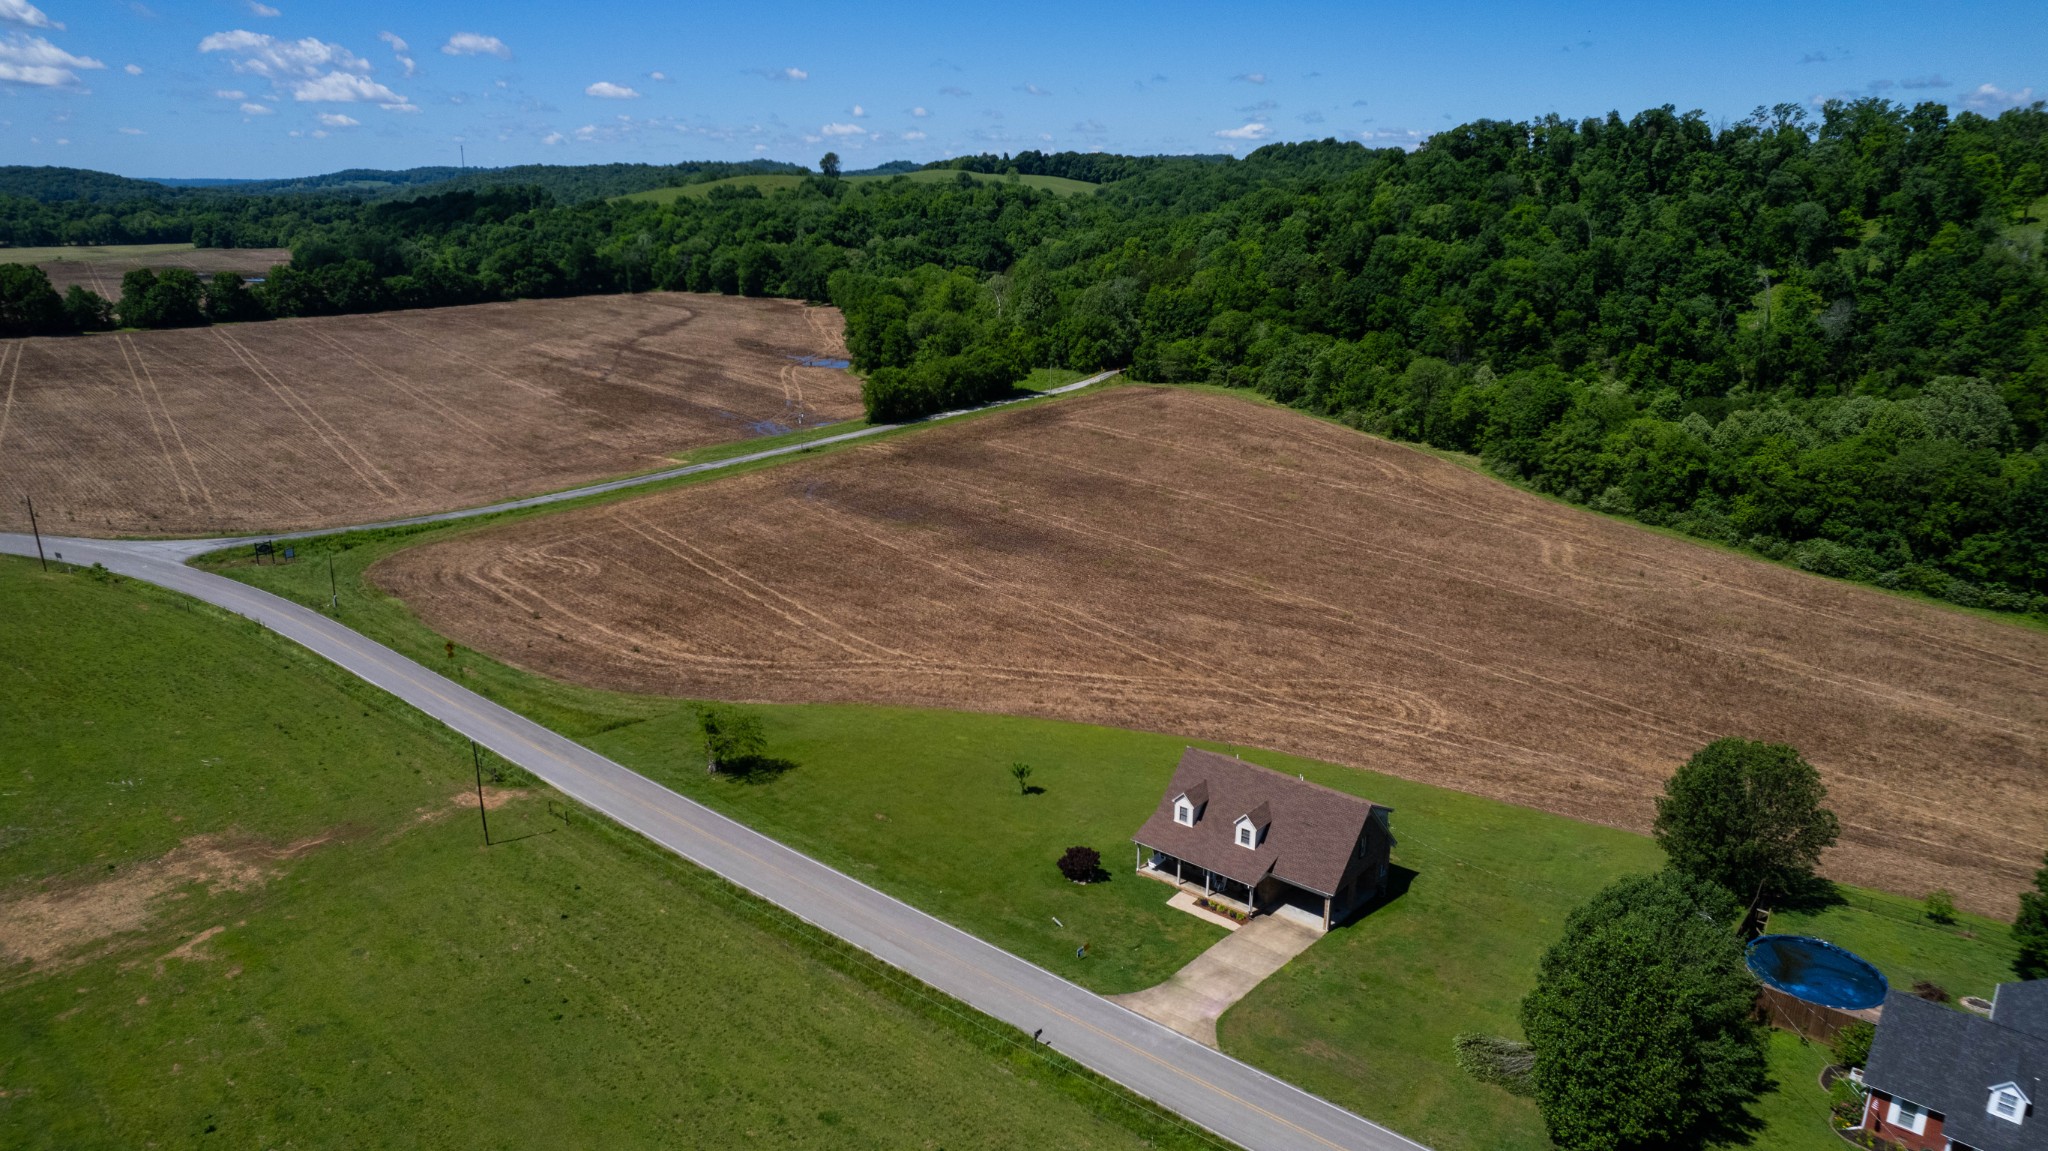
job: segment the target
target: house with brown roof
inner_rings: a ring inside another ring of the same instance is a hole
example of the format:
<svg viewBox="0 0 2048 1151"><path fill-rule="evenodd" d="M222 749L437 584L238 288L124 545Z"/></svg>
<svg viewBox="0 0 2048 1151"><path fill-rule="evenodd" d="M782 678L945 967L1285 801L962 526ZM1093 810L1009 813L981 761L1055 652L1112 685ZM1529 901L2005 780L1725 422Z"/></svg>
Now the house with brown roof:
<svg viewBox="0 0 2048 1151"><path fill-rule="evenodd" d="M1236 758L1187 747L1156 809L1136 834L1139 873L1172 883L1247 914L1281 913L1319 923L1323 932L1381 892L1386 882L1393 839L1389 827L1390 808Z"/></svg>

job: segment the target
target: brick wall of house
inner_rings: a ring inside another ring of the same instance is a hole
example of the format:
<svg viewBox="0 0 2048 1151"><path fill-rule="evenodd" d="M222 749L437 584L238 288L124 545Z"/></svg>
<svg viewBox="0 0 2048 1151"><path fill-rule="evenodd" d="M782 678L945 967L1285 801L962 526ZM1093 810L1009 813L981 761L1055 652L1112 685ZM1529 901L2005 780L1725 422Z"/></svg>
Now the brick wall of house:
<svg viewBox="0 0 2048 1151"><path fill-rule="evenodd" d="M1946 1142L1943 1132L1943 1117L1938 1114L1929 1114L1923 1133L1918 1134L1885 1121L1892 1097L1873 1090L1869 1094L1864 1117L1864 1128L1888 1144L1920 1151L1945 1151Z"/></svg>

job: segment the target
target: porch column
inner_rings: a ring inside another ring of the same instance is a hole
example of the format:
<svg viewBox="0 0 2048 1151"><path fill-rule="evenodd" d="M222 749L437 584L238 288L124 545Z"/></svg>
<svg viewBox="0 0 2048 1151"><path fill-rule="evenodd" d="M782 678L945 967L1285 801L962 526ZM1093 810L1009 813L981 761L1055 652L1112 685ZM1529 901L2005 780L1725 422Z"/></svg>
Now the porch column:
<svg viewBox="0 0 2048 1151"><path fill-rule="evenodd" d="M1332 909L1332 897L1325 897L1325 907L1322 926L1325 933L1329 931L1331 927Z"/></svg>
<svg viewBox="0 0 2048 1151"><path fill-rule="evenodd" d="M1134 866L1135 870L1142 871L1144 862L1144 849L1142 845L1137 845Z"/></svg>
<svg viewBox="0 0 2048 1151"><path fill-rule="evenodd" d="M1182 882L1181 860L1175 856L1175 876L1177 885Z"/></svg>

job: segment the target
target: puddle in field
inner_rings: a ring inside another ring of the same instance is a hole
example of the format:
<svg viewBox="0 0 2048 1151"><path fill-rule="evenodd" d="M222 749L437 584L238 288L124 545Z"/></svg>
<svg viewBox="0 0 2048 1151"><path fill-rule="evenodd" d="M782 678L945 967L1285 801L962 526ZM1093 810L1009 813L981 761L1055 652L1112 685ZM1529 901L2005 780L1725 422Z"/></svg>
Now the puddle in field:
<svg viewBox="0 0 2048 1151"><path fill-rule="evenodd" d="M758 436L767 436L785 434L795 430L792 426L784 424L774 420L762 420L749 423L748 428L751 433Z"/></svg>
<svg viewBox="0 0 2048 1151"><path fill-rule="evenodd" d="M850 359L824 356L793 356L789 358L795 361L799 366L841 370L850 368Z"/></svg>

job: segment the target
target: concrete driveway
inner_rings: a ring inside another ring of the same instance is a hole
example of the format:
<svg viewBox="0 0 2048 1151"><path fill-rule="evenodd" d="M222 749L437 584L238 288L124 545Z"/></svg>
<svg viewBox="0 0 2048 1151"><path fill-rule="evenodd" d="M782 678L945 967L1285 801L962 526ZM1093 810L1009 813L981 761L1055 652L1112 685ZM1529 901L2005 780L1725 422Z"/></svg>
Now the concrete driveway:
<svg viewBox="0 0 2048 1151"><path fill-rule="evenodd" d="M1258 916L1202 953L1166 982L1141 991L1110 997L1113 1001L1214 1049L1218 1046L1216 1023L1221 1014L1265 979L1309 947L1321 934L1314 929L1273 915Z"/></svg>

